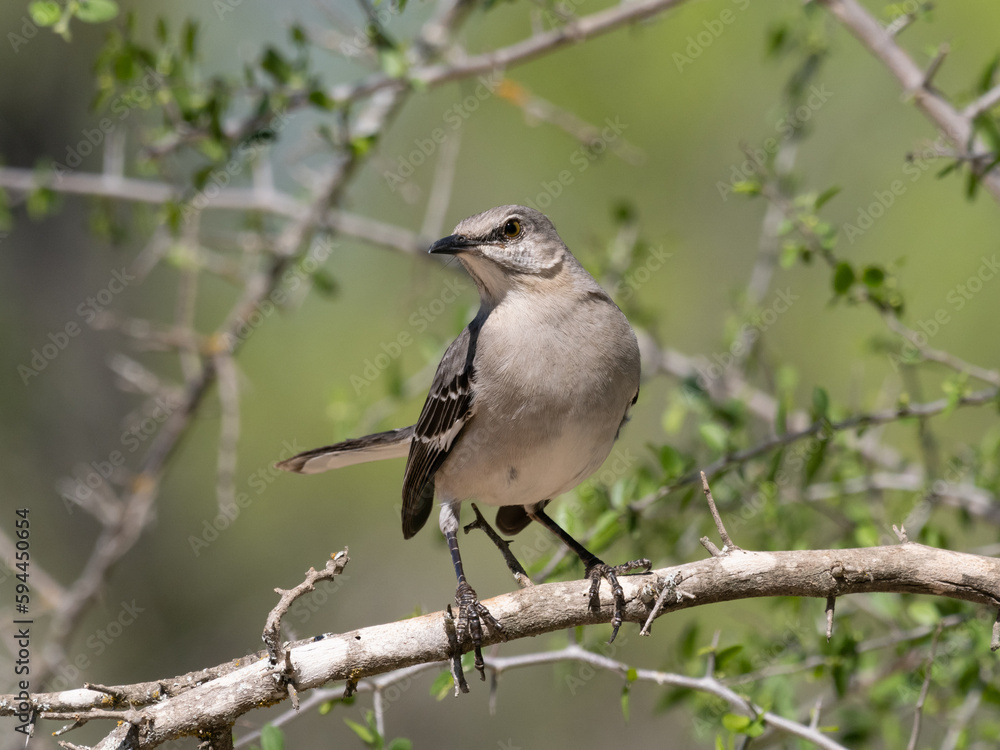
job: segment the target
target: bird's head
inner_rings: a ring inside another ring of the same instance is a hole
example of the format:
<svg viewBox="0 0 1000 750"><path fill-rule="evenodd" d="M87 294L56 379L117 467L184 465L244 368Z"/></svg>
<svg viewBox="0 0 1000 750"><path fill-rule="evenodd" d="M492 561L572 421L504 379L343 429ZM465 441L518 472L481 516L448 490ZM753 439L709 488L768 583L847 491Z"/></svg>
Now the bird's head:
<svg viewBox="0 0 1000 750"><path fill-rule="evenodd" d="M437 241L429 249L429 253L455 255L475 281L484 304L495 304L510 291L534 288L557 280L566 264L577 265L572 255L557 233L549 218L534 209L516 205L508 205L494 208L461 221L456 227L453 234Z"/></svg>

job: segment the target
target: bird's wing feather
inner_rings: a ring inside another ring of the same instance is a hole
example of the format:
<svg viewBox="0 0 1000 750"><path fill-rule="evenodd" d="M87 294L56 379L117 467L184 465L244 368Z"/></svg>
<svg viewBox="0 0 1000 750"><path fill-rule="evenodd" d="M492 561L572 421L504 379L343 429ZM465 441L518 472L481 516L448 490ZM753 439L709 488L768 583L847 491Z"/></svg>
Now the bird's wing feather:
<svg viewBox="0 0 1000 750"><path fill-rule="evenodd" d="M474 320L448 348L438 368L428 396L416 425L410 448L402 489L403 500L402 519L404 538L410 538L422 528L430 514L434 492L434 475L447 457L458 436L473 414L473 390L475 375L473 362L478 329Z"/></svg>

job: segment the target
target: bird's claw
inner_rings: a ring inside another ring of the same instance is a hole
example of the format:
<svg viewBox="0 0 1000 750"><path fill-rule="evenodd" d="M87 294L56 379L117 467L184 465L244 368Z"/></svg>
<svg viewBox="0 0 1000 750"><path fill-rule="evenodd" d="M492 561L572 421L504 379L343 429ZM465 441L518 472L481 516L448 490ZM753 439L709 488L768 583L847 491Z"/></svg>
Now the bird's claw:
<svg viewBox="0 0 1000 750"><path fill-rule="evenodd" d="M598 560L587 567L585 575L592 582L588 594L592 609L599 609L600 605L599 591L601 581L606 580L610 585L614 599L614 612L612 620L612 633L608 643L612 643L615 639L622 624L625 604L624 592L616 576L627 574L634 570L642 569L643 572L648 572L653 565L649 559L639 559L614 566L610 566Z"/></svg>
<svg viewBox="0 0 1000 750"><path fill-rule="evenodd" d="M500 623L478 599L476 591L465 581L459 583L456 593L456 601L458 608L458 615L456 625L457 638L460 645L469 641L473 644L475 656L474 666L479 673L481 680L485 681L485 667L481 649L483 632L482 625L483 620L490 630L499 634L503 634L504 630Z"/></svg>

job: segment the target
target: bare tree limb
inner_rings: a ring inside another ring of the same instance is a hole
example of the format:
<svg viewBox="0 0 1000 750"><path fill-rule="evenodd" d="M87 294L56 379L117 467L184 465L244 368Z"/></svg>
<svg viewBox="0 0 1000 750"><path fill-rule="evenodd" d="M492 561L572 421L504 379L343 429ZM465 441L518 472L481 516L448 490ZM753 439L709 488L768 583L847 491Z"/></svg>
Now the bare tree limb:
<svg viewBox="0 0 1000 750"><path fill-rule="evenodd" d="M654 605L658 577L682 581L689 596L663 601L663 612L740 599L777 596L828 597L876 591L936 595L984 604L993 608L1000 606L1000 560L907 543L898 545L860 549L770 552L735 550L726 555L619 579L625 591L625 620L642 623ZM121 710L130 708L139 731L138 747L149 747L206 728L227 726L250 710L284 700L287 692L273 679L274 672L265 651L203 672L201 681L189 680L170 693L162 686L179 682L172 680L100 690L80 689L31 697L42 718L120 718ZM287 650L297 690L309 690L336 680L355 681L405 667L450 659L451 645L442 611L429 615L289 644ZM588 580L531 586L484 602L504 624L506 640L514 640L577 626L610 622L614 613L614 600L605 590L596 611L587 606ZM16 697L0 695L0 716L17 713ZM485 646L499 641L492 632L484 637ZM117 695L129 695L129 702L119 706Z"/></svg>
<svg viewBox="0 0 1000 750"><path fill-rule="evenodd" d="M936 60L926 72L898 44L895 38L856 0L819 0L823 5L876 57L897 80L919 110L938 127L945 138L962 153L978 154L989 153L989 149L975 133L972 121L977 113L994 106L1000 94L994 90L969 107L966 112L959 112L931 85L929 79L940 63ZM981 176L981 181L996 200L1000 201L1000 172L993 169Z"/></svg>

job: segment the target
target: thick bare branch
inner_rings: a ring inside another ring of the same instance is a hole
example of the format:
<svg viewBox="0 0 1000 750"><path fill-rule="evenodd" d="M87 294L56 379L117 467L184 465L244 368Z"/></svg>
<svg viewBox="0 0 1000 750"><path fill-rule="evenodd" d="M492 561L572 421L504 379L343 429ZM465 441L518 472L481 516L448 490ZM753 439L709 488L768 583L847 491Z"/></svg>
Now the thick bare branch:
<svg viewBox="0 0 1000 750"><path fill-rule="evenodd" d="M727 555L619 579L625 591L627 621L643 622L654 605L658 577L681 581L689 596L663 601L663 612L737 599L778 596L827 597L870 592L897 592L944 596L997 607L1000 603L1000 560L907 543L900 545L859 549L771 552L733 550ZM176 679L145 684L141 693L128 686L100 690L79 690L31 696L43 718L74 716L118 719L127 705L118 705L114 695L129 695L139 728L139 747L150 747L206 727L224 727L251 710L283 700L287 694L273 678L274 670L264 652L204 672L206 678L165 698L162 690L149 690L149 685L176 684ZM450 643L442 611L429 615L290 644L287 650L298 690L317 688L331 681L359 679L418 664L445 661L450 657ZM597 611L587 607L588 580L532 586L484 602L504 624L507 641L577 626L610 622L615 611L612 596L604 590ZM0 696L0 716L17 712L15 696ZM490 632L483 645L497 642L497 636Z"/></svg>

